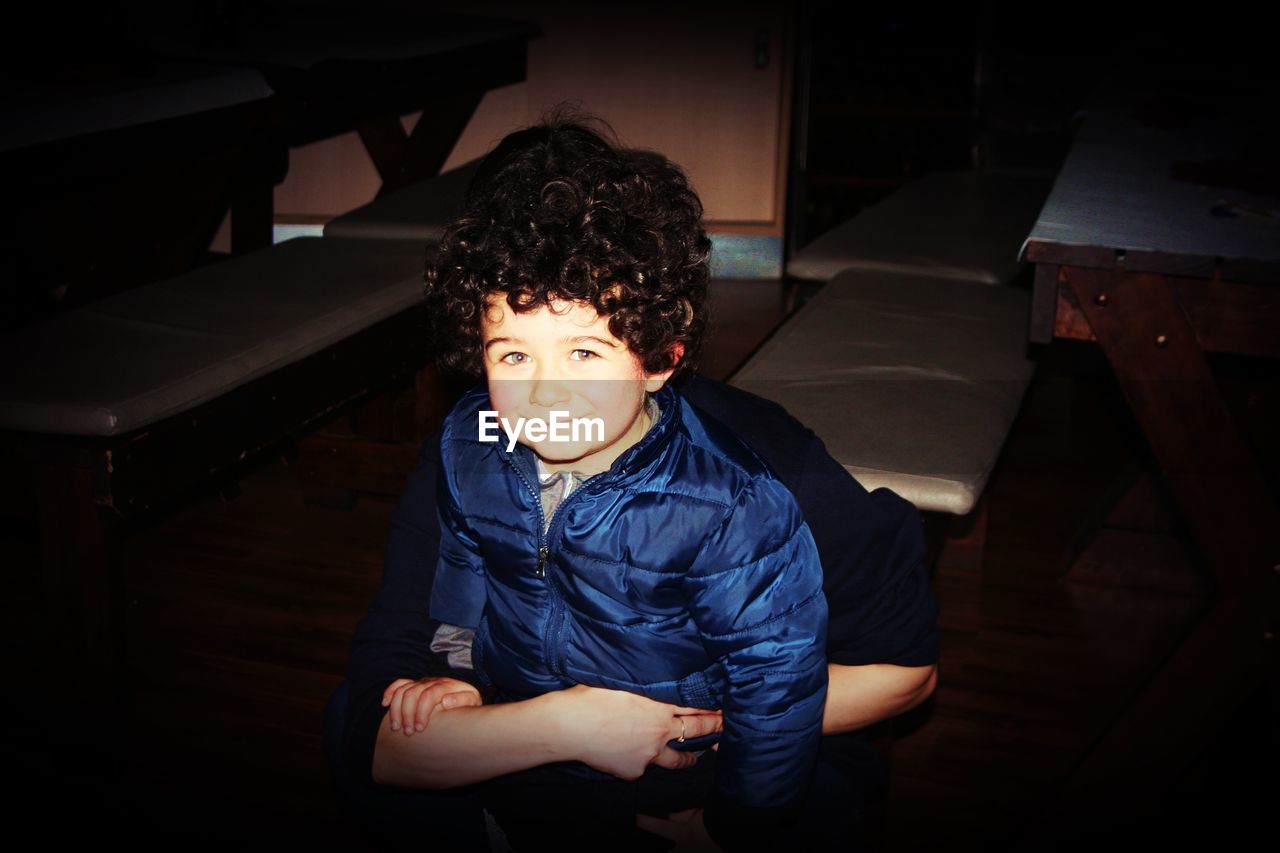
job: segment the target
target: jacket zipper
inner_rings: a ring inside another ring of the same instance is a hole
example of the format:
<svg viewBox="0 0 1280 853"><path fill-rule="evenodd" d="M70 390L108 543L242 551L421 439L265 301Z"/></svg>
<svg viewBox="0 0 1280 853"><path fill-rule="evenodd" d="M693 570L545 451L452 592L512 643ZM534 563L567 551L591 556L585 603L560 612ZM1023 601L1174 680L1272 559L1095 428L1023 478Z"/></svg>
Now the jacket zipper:
<svg viewBox="0 0 1280 853"><path fill-rule="evenodd" d="M519 466L513 463L513 468L531 494L535 505L538 542L538 561L534 576L546 581L546 566L550 559L551 529L564 516L563 509L583 492L587 485L607 472L600 472L587 478L566 498L554 509L549 523L544 517L540 492L534 488ZM551 602L551 609L544 638L544 658L552 672L563 677L564 637L567 620L563 601L552 583L548 581L547 586ZM625 475L625 469L620 469L620 475Z"/></svg>
<svg viewBox="0 0 1280 853"><path fill-rule="evenodd" d="M555 620L549 623L548 638L548 663L553 672L565 678L564 662L566 645L565 635L568 621L566 608L559 594L553 590L556 604ZM548 546L545 550L549 559L550 543L558 541L563 524L566 507L583 493L591 482L608 472L599 472L583 481L568 497L563 499L553 512L548 531Z"/></svg>
<svg viewBox="0 0 1280 853"><path fill-rule="evenodd" d="M550 532L563 515L563 509L583 492L588 485L609 471L599 472L587 478L566 498L554 509L549 523L543 514L542 503L539 490L534 487L519 466L513 464L513 468L532 496L535 505L538 542L538 562L535 573L538 578L546 578L546 566L550 557L550 544L554 539ZM625 475L625 469L619 469L619 476Z"/></svg>
<svg viewBox="0 0 1280 853"><path fill-rule="evenodd" d="M546 565L549 550L544 531L548 530L544 516L539 492L530 482L519 465L512 462L512 467L515 472L532 496L536 515L535 521L538 540L538 563L535 573L538 578L546 578Z"/></svg>
<svg viewBox="0 0 1280 853"><path fill-rule="evenodd" d="M543 636L543 657L552 673L563 676L554 653L558 643L553 641L553 637L560 638L563 634L563 605L553 583L546 581L547 574L546 567L550 557L549 536L549 525L544 516L540 493L527 478L519 465L513 462L512 466L532 497L535 509L536 534L538 539L537 564L535 576L546 583L550 606L547 622L547 628ZM553 521L560 508L551 514Z"/></svg>

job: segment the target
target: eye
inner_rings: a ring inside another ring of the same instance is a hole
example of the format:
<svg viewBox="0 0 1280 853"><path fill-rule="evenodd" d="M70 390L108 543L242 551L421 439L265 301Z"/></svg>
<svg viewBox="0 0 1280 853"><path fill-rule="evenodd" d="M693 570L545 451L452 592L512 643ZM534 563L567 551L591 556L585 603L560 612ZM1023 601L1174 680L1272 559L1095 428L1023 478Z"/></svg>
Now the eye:
<svg viewBox="0 0 1280 853"><path fill-rule="evenodd" d="M584 349L575 349L570 354L570 359L572 360L585 361L598 358L598 354L590 350Z"/></svg>
<svg viewBox="0 0 1280 853"><path fill-rule="evenodd" d="M512 365L524 364L529 358L526 354L519 352L512 352L506 354L501 357L500 361Z"/></svg>

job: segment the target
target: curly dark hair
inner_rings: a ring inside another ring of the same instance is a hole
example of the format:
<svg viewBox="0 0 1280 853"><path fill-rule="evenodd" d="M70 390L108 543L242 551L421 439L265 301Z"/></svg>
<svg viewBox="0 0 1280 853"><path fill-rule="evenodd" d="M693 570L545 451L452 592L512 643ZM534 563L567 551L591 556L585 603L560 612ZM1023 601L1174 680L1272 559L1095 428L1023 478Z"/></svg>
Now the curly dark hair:
<svg viewBox="0 0 1280 853"><path fill-rule="evenodd" d="M440 360L446 367L477 375L483 371L480 322L487 300L500 293L514 312L527 312L558 299L590 304L652 374L675 367L677 377L692 369L706 328L709 242L702 221L702 205L681 169L658 153L619 147L580 120L553 119L506 136L482 162L470 186L463 212L446 230L425 274L427 307ZM683 357L673 353L674 344L683 344Z"/></svg>

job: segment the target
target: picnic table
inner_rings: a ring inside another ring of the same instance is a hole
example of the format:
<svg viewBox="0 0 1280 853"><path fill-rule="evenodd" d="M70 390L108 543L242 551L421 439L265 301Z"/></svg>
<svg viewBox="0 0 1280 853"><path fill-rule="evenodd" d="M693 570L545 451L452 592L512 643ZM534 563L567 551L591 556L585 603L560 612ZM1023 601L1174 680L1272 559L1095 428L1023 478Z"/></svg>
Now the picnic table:
<svg viewBox="0 0 1280 853"><path fill-rule="evenodd" d="M1178 53L1165 68L1152 56L1130 70L1120 69L1086 105L1075 143L1024 246L1024 257L1036 265L1029 337L1036 342L1068 339L1093 342L1102 351L1217 588L1201 617L1117 718L1065 785L1056 807L1076 821L1105 815L1125 804L1152 803L1254 689L1276 676L1275 631L1280 625L1280 519L1276 499L1214 380L1211 353L1272 357L1280 355L1280 178L1265 125L1265 96L1252 82L1215 74L1214 67Z"/></svg>

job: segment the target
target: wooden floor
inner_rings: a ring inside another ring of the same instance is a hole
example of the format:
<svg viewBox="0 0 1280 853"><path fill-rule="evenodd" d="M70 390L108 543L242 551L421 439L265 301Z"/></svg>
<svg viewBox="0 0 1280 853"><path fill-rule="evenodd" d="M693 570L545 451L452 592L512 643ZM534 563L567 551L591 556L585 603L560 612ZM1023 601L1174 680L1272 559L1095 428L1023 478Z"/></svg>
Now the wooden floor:
<svg viewBox="0 0 1280 853"><path fill-rule="evenodd" d="M285 449L247 469L237 498L202 495L138 527L125 541L137 714L131 730L87 718L73 731L56 731L44 724L53 703L77 703L76 673L41 673L43 636L35 532L18 524L5 528L5 623L11 651L2 756L10 779L21 780L14 815L46 833L125 838L175 832L171 842L200 847L246 846L248 838L360 849L360 840L340 812L328 782L320 734L321 708L344 674L349 637L376 590L391 499L363 498L350 512L306 507ZM989 487L991 528L982 570L939 569L933 584L941 605L941 684L932 700L901 721L893 752L892 798L875 846L890 852L939 848L1032 849L1049 846L1060 829L1036 820L1037 809L1204 605L1201 596L1062 581L1071 542L1126 465L1141 458L1104 371L1084 349L1049 350ZM1232 835L1267 827L1276 806L1277 708L1261 695L1237 714L1208 754L1189 757L1193 771L1176 785L1160 826L1128 827L1145 840L1163 839L1169 847L1213 831ZM714 376L727 374L786 312L787 296L777 284L718 282L715 293L721 319L704 363Z"/></svg>

